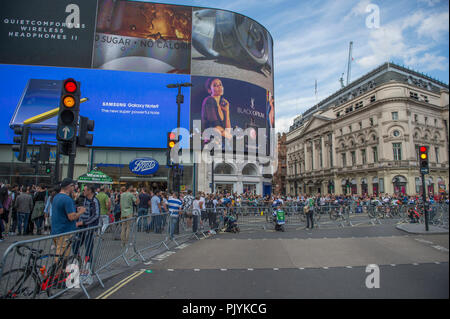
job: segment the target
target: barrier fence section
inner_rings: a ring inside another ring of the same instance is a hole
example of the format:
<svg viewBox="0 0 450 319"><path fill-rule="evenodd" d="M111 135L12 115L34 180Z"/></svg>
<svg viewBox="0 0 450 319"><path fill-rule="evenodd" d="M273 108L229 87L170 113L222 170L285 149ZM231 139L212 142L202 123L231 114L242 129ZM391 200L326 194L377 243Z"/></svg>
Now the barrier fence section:
<svg viewBox="0 0 450 319"><path fill-rule="evenodd" d="M218 230L235 231L241 229L266 229L274 226L273 209L270 205L256 206L248 206L208 208L200 211L194 209L184 210L178 217L168 213L139 216L107 224L58 235L48 236L14 243L6 250L0 263L0 298L23 298L27 299L40 298L55 298L74 288L81 289L88 298L87 286L93 283L94 277L104 287L100 274L111 274L113 264L124 263L127 267L131 266L130 260L136 257L144 262L162 248L168 250L188 240L205 238L209 235L214 235ZM327 204L310 208L313 217L314 227L322 228L327 226L336 227L354 226L366 223L381 224L383 220L394 220L398 223L424 222L422 205L337 205ZM304 209L304 205L290 203L281 208L285 211L285 226L290 227L305 226L308 213ZM448 229L449 204L433 204L428 207L430 224ZM417 215L417 220L412 219Z"/></svg>
<svg viewBox="0 0 450 319"><path fill-rule="evenodd" d="M30 299L55 298L74 288L81 288L85 294L89 297L85 286L89 283L95 261L94 251L98 250L100 227L94 227L58 235L49 236L13 243L4 253L0 266L0 299Z"/></svg>
<svg viewBox="0 0 450 319"><path fill-rule="evenodd" d="M212 228L207 225L202 225L200 212L191 211L191 214L181 214L185 217L173 218L168 214L148 215L126 219L112 223L58 235L48 236L18 242L13 244L6 250L0 263L0 299L51 299L56 298L72 289L82 289L87 298L90 298L86 286L91 285L96 278L103 288L102 274L111 275L113 263L129 267L135 255L145 262L144 252L157 252L159 248L163 246L168 250L171 245L179 246L184 240L205 238ZM190 219L187 215L198 216Z"/></svg>

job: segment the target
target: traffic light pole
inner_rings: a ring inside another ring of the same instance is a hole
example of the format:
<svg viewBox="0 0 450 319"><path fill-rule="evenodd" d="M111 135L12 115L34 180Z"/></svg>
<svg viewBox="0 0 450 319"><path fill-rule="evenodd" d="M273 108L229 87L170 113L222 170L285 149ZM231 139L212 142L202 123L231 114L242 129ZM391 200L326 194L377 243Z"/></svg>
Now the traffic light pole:
<svg viewBox="0 0 450 319"><path fill-rule="evenodd" d="M57 184L59 182L60 178L60 144L61 144L58 140L56 150L56 157L54 175L54 179L53 184Z"/></svg>
<svg viewBox="0 0 450 319"><path fill-rule="evenodd" d="M73 179L74 173L74 166L76 154L76 139L73 143L72 141L71 149L69 155L68 171L67 176L68 178Z"/></svg>
<svg viewBox="0 0 450 319"><path fill-rule="evenodd" d="M428 211L427 198L425 186L425 174L423 173L421 173L422 185L422 196L424 213L425 221L425 227L426 231L430 231L429 230Z"/></svg>

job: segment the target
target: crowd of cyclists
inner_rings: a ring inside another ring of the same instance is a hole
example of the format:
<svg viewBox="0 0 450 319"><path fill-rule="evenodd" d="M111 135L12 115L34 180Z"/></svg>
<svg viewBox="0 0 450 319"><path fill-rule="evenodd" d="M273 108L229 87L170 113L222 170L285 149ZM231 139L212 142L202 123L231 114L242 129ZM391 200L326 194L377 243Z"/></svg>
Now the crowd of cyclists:
<svg viewBox="0 0 450 319"><path fill-rule="evenodd" d="M361 213L369 207L388 207L393 208L407 205L411 207L423 205L421 195L409 196L402 194L390 194L370 195L302 194L295 196L277 194L264 196L251 193L238 194L234 193L209 193L197 192L194 197L191 191L186 191L175 195L182 203L181 210L193 209L202 212L202 221L204 211L222 207L234 211L241 207L260 207L271 208L280 207L289 210L289 207L294 207L298 211L302 211L306 205L311 212L318 212L323 211L325 207L351 207L353 213ZM40 234L50 234L51 220L51 205L52 199L59 191L59 187L49 187L45 185L38 185L24 186L3 184L0 188L0 229L0 241L6 236ZM102 196L102 213L100 217L111 222L121 220L121 208L120 201L123 193L131 191L124 186L118 189L101 186L96 189L96 196ZM157 195L160 201L160 214L169 213L169 200L175 193L167 191L146 190L145 188L133 188L132 193L135 197L141 199L134 207L134 217L152 212L151 199ZM436 195L430 194L427 198L427 204L449 204L449 195L444 193ZM78 184L72 194L73 200L77 203L83 199L83 193Z"/></svg>

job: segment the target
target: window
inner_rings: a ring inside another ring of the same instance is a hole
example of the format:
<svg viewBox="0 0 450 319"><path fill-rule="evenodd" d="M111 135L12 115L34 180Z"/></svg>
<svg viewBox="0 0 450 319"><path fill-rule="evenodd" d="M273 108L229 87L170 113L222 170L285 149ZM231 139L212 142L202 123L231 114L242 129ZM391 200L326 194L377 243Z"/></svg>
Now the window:
<svg viewBox="0 0 450 319"><path fill-rule="evenodd" d="M361 101L355 104L355 110L360 108L363 107L363 101Z"/></svg>
<svg viewBox="0 0 450 319"><path fill-rule="evenodd" d="M396 161L400 161L402 160L401 147L401 143L393 143L393 150L394 160Z"/></svg>
<svg viewBox="0 0 450 319"><path fill-rule="evenodd" d="M434 124L436 128L437 126L437 119L434 119Z"/></svg>
<svg viewBox="0 0 450 319"><path fill-rule="evenodd" d="M425 117L424 119L425 125L427 125L428 119L428 117Z"/></svg>
<svg viewBox="0 0 450 319"><path fill-rule="evenodd" d="M421 179L417 177L415 179L415 186L416 194L418 194L422 193L422 186Z"/></svg>
<svg viewBox="0 0 450 319"><path fill-rule="evenodd" d="M376 101L376 99L375 95L374 95L370 97L370 102L372 103Z"/></svg>
<svg viewBox="0 0 450 319"><path fill-rule="evenodd" d="M362 129L362 122L359 122L360 129Z"/></svg>
<svg viewBox="0 0 450 319"><path fill-rule="evenodd" d="M365 165L367 163L366 154L366 150L364 149L362 150L361 151L362 164Z"/></svg>
<svg viewBox="0 0 450 319"><path fill-rule="evenodd" d="M370 125L373 126L374 124L373 118L370 118Z"/></svg>
<svg viewBox="0 0 450 319"><path fill-rule="evenodd" d="M416 160L419 160L419 145L416 144L415 146Z"/></svg>
<svg viewBox="0 0 450 319"><path fill-rule="evenodd" d="M439 148L437 147L435 147L435 153L436 163L439 163Z"/></svg>
<svg viewBox="0 0 450 319"><path fill-rule="evenodd" d="M380 193L384 193L385 192L384 187L384 180L383 178L379 178L379 191Z"/></svg>
<svg viewBox="0 0 450 319"><path fill-rule="evenodd" d="M372 147L373 157L374 163L377 163L378 161L378 156L377 147Z"/></svg>
<svg viewBox="0 0 450 319"><path fill-rule="evenodd" d="M400 132L398 130L394 130L393 132L393 136L396 137L400 136Z"/></svg>
<svg viewBox="0 0 450 319"><path fill-rule="evenodd" d="M346 167L347 166L346 161L346 154L344 153L341 154L342 162L343 167Z"/></svg>
<svg viewBox="0 0 450 319"><path fill-rule="evenodd" d="M340 117L340 112L337 112L336 116L337 118Z"/></svg>
<svg viewBox="0 0 450 319"><path fill-rule="evenodd" d="M425 95L421 95L422 98L424 102L428 103L429 102L428 98L429 97Z"/></svg>
<svg viewBox="0 0 450 319"><path fill-rule="evenodd" d="M414 92L410 92L410 97L417 100L419 99L418 96L418 94Z"/></svg>
<svg viewBox="0 0 450 319"><path fill-rule="evenodd" d="M356 164L356 153L357 152L353 151L352 150L351 155L352 166L355 166Z"/></svg>
<svg viewBox="0 0 450 319"><path fill-rule="evenodd" d="M340 134L343 135L343 129L341 127L340 132Z"/></svg>
<svg viewBox="0 0 450 319"><path fill-rule="evenodd" d="M349 131L352 132L352 126L350 124L349 129Z"/></svg>
<svg viewBox="0 0 450 319"><path fill-rule="evenodd" d="M414 114L414 121L417 122L418 122L418 115L416 114Z"/></svg>
<svg viewBox="0 0 450 319"><path fill-rule="evenodd" d="M392 120L398 120L398 112L393 112L391 113L392 115Z"/></svg>

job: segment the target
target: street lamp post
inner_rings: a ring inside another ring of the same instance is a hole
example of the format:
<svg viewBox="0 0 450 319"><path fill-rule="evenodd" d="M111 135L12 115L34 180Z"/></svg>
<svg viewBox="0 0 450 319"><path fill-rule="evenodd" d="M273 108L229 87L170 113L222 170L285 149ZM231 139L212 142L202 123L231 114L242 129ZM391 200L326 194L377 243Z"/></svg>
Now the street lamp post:
<svg viewBox="0 0 450 319"><path fill-rule="evenodd" d="M169 84L168 83L167 88L176 88L178 89L178 93L176 98L177 108L177 129L178 143L180 140L180 120L181 106L184 102L184 97L181 93L181 88L184 87L192 87L192 83L178 83L176 84ZM175 172L174 181L174 187L173 187L176 192L180 192L180 179L182 168L183 167L180 167L179 163L177 163L172 167L172 171L173 175Z"/></svg>

